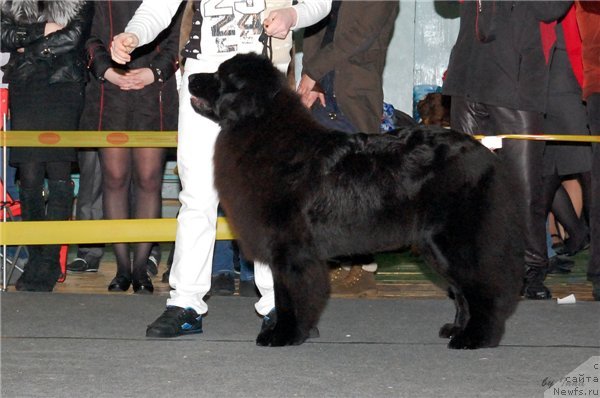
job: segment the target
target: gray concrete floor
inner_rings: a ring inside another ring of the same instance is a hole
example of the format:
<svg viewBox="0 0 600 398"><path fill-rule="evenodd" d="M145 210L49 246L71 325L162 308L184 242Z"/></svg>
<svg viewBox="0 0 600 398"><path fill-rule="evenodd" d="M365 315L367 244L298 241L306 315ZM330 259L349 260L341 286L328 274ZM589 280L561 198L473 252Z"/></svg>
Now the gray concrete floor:
<svg viewBox="0 0 600 398"><path fill-rule="evenodd" d="M1 294L1 397L394 397L542 397L550 381L560 380L591 357L600 355L600 302L580 302L570 305L558 305L555 300L546 302L523 301L508 323L506 335L499 348L457 352L447 349L445 341L437 337L439 327L453 318L453 304L448 300L391 299L375 300L331 299L320 323L321 337L296 347L272 348L257 347L254 342L261 321L253 311L254 299L239 297L214 297L209 300L209 315L204 318L204 334L164 340L144 338L145 327L163 311L165 297L154 296L24 293L10 291Z"/></svg>

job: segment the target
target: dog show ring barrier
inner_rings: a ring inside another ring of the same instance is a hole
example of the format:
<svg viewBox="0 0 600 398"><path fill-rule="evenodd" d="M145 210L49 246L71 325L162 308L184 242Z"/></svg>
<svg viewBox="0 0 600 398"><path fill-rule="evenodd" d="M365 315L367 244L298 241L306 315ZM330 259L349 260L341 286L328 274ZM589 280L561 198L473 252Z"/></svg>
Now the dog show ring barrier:
<svg viewBox="0 0 600 398"><path fill-rule="evenodd" d="M0 226L0 241L4 254L7 246L51 244L80 244L134 242L170 242L175 240L176 219L142 219L77 221L79 220L59 221L29 221L7 222L5 216ZM161 133L137 131L2 131L0 137L4 154L7 147L74 147L78 148L121 147L177 147L177 132L171 131ZM499 147L503 139L550 141L562 141L600 143L600 136L578 135L549 135L528 134L524 135L504 135L491 137L474 136L482 141L491 138L495 142L490 146ZM235 237L224 217L218 217L216 240L230 240ZM3 255L3 279L2 290L6 290L6 257ZM6 193L5 188L2 197L2 204L6 203ZM6 168L4 163L3 168L2 181L4 181ZM2 159L6 163L6 155Z"/></svg>

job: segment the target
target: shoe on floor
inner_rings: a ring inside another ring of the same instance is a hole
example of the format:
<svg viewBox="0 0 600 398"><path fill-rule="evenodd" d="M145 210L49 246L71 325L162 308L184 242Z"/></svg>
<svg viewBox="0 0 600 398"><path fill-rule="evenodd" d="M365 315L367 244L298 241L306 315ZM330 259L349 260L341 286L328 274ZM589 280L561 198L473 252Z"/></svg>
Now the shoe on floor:
<svg viewBox="0 0 600 398"><path fill-rule="evenodd" d="M523 289L523 296L528 299L535 300L547 300L552 298L552 295L550 291L544 284L546 273L546 269L541 267L528 267L526 271L525 281Z"/></svg>
<svg viewBox="0 0 600 398"><path fill-rule="evenodd" d="M152 276L156 276L158 273L158 268L160 260L160 259L155 256L151 253L147 261L147 270L148 274Z"/></svg>
<svg viewBox="0 0 600 398"><path fill-rule="evenodd" d="M373 297L377 295L377 288L374 275L374 272L369 272L364 270L361 265L352 266L346 277L339 283L332 285L331 290L331 297Z"/></svg>
<svg viewBox="0 0 600 398"><path fill-rule="evenodd" d="M563 274L570 273L575 264L576 263L572 260L563 256L556 255L549 258L549 263L548 274Z"/></svg>
<svg viewBox="0 0 600 398"><path fill-rule="evenodd" d="M176 337L182 335L198 333L202 333L202 315L199 315L193 308L184 308L173 306L167 306L166 310L151 324L148 327L146 331L146 337L152 337L165 338Z"/></svg>
<svg viewBox="0 0 600 398"><path fill-rule="evenodd" d="M68 273L73 273L94 272L98 272L99 267L100 259L91 257L86 258L76 257L72 262L68 264L66 268Z"/></svg>
<svg viewBox="0 0 600 398"><path fill-rule="evenodd" d="M334 284L335 285L342 283L344 280L348 275L350 271L350 269L345 268L341 266L338 267L333 269L329 272L330 284L333 289Z"/></svg>
<svg viewBox="0 0 600 398"><path fill-rule="evenodd" d="M235 290L235 284L234 275L229 273L220 273L211 277L211 288L208 295L223 296L229 296L234 294Z"/></svg>
<svg viewBox="0 0 600 398"><path fill-rule="evenodd" d="M242 281L240 279L239 288L239 295L243 297L258 297L259 293L257 288L254 282L254 280Z"/></svg>
<svg viewBox="0 0 600 398"><path fill-rule="evenodd" d="M161 280L162 283L169 283L170 273L170 265L165 272L163 274Z"/></svg>

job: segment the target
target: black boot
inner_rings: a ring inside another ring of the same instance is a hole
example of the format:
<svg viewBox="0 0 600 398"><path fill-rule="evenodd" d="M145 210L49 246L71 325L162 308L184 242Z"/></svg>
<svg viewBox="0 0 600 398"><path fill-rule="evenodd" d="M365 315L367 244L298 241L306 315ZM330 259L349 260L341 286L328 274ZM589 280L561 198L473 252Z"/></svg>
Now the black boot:
<svg viewBox="0 0 600 398"><path fill-rule="evenodd" d="M43 185L29 188L20 187L20 197L22 214L21 215L23 221L43 221L45 218L45 202L43 194ZM17 290L28 291L35 287L37 276L42 257L42 250L43 246L37 245L27 245L28 256L28 260L23 273L14 286Z"/></svg>
<svg viewBox="0 0 600 398"><path fill-rule="evenodd" d="M30 270L34 273L26 277L26 279L16 286L17 290L38 291L52 291L61 273L60 266L60 245L44 245L41 249L41 254L38 260L31 265L35 267ZM73 194L73 183L69 180L50 180L48 184L49 190L49 195L45 220L49 221L59 221L68 220L72 214ZM24 278L25 272L19 281Z"/></svg>
<svg viewBox="0 0 600 398"><path fill-rule="evenodd" d="M537 300L547 300L552 298L552 295L550 291L544 284L546 273L546 268L530 266L526 271L525 281L523 291L523 296L528 299Z"/></svg>

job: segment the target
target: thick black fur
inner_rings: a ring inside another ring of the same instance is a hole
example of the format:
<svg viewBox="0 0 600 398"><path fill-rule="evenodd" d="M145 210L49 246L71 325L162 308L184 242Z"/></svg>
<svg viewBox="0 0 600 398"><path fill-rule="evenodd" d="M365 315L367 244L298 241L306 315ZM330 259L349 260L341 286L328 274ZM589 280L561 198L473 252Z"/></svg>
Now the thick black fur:
<svg viewBox="0 0 600 398"><path fill-rule="evenodd" d="M329 285L327 259L339 256L395 250L410 244L417 245L429 264L448 281L450 296L456 304L456 320L441 327L440 336L450 338L449 348L497 347L504 332L506 320L516 308L523 277L520 219L511 179L497 156L468 135L437 128L416 127L387 135L349 134L325 129L315 122L283 77L268 60L256 55L239 55L221 65L216 74L193 74L189 80L192 104L199 113L218 122L222 128L215 146L215 183L222 205L247 257L270 265L274 276L277 323L257 336L257 345L272 346L302 344L311 328L316 325L328 299Z"/></svg>

